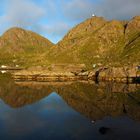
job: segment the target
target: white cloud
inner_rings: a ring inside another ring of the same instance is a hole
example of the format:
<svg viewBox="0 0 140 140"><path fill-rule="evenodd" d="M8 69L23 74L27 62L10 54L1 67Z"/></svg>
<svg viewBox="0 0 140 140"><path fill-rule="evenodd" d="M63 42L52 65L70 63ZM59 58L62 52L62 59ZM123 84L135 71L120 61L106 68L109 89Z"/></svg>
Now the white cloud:
<svg viewBox="0 0 140 140"><path fill-rule="evenodd" d="M11 27L16 26L22 27L26 29L30 29L39 33L46 36L50 36L51 40L53 40L53 38L59 38L55 39L55 43L58 39L62 38L66 32L76 24L90 17L94 14L98 16L103 16L109 19L128 19L136 15L140 15L140 0L98 0L100 1L94 0L60 0L62 1L56 0L6 0L2 0L0 7L0 9L4 9L4 11L0 13L0 24L1 24L0 28L0 32L1 34L7 29ZM1 6L5 4L5 6Z"/></svg>
<svg viewBox="0 0 140 140"><path fill-rule="evenodd" d="M63 9L66 17L72 20L85 19L91 16L92 14L93 13L97 15L98 16L103 16L109 19L129 19L133 17L133 16L140 15L140 0L98 0L100 1L92 0L72 0L65 2L67 1L63 0L63 2L65 1L64 5L65 5Z"/></svg>
<svg viewBox="0 0 140 140"><path fill-rule="evenodd" d="M36 4L29 0L7 0L6 7L5 6L5 11L4 15L0 17L0 23L3 24L3 27L8 28L13 26L17 26L26 28L33 25L34 24L39 21L39 19L43 18L44 14L45 14L45 10L44 9L40 7Z"/></svg>
<svg viewBox="0 0 140 140"><path fill-rule="evenodd" d="M111 0L102 0L102 2L100 3L95 5L94 8L97 14L101 16L103 16L109 19L120 19L124 20L125 19L129 19L133 17L133 16L140 15L140 0L113 0L115 1Z"/></svg>
<svg viewBox="0 0 140 140"><path fill-rule="evenodd" d="M68 18L72 20L78 20L85 19L92 16L92 14L94 11L94 5L93 1L89 0L70 0L72 1L65 2L65 5L63 11L64 9L64 15Z"/></svg>
<svg viewBox="0 0 140 140"><path fill-rule="evenodd" d="M63 36L70 28L71 27L67 24L62 22L58 22L60 23L57 23L56 28L55 25L50 26L46 26L45 28L47 33L50 34L55 35L59 35ZM54 27L55 27L55 28L54 29Z"/></svg>
<svg viewBox="0 0 140 140"><path fill-rule="evenodd" d="M71 26L66 23L62 22L58 22L53 24L47 25L40 25L38 24L37 26L37 24L33 26L32 26L31 30L32 30L41 34L45 34L46 35L48 39L52 39L53 37L53 42L56 43L61 39L62 39L63 36L67 33L70 28L71 30Z"/></svg>

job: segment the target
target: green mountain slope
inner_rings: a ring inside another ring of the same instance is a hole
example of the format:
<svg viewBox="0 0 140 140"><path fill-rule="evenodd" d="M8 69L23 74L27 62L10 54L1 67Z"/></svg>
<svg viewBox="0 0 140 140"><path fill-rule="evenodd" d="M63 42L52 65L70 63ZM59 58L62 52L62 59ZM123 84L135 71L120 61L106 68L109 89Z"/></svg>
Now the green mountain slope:
<svg viewBox="0 0 140 140"><path fill-rule="evenodd" d="M125 60L130 62L131 63L136 62L140 62L140 56L139 58L140 54L140 16L138 16L134 17L131 21L129 21L126 27L125 34L125 46L124 51L122 55L124 56Z"/></svg>
<svg viewBox="0 0 140 140"><path fill-rule="evenodd" d="M0 38L0 64L11 64L15 65L15 62L20 65L29 67L35 65L48 65L54 63L58 64L61 63L71 63L75 64L84 63L89 69L95 64L109 65L113 66L128 65L136 63L136 64L140 63L140 16L135 17L129 21L121 21L113 20L109 21L101 17L94 16L79 24L69 31L65 36L59 43L55 45L45 38L33 32L24 30L19 28L12 28L3 34Z"/></svg>
<svg viewBox="0 0 140 140"><path fill-rule="evenodd" d="M128 63L128 64L132 63L136 63L140 61L139 55L140 53L140 17L138 16L131 19L133 20L127 21L119 21L115 20L109 21L106 20L101 17L93 17L89 19L78 25L68 32L68 34L55 46L51 48L49 53L47 54L46 59L49 59L51 63L85 63L88 67L92 67L92 65L96 63L100 63L104 65L120 65Z"/></svg>
<svg viewBox="0 0 140 140"><path fill-rule="evenodd" d="M17 63L15 64L25 65L29 63L30 64L42 60L42 52L43 54L45 50L46 52L50 47L55 45L45 38L31 31L29 31L19 28L15 27L8 30L0 37L0 63L3 64L12 64L15 62Z"/></svg>

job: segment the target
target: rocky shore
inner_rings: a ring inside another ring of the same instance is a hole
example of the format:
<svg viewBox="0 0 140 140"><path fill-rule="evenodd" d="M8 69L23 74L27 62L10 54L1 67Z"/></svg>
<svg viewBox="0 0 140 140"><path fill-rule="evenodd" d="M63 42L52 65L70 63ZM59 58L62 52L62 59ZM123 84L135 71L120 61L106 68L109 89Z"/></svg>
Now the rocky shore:
<svg viewBox="0 0 140 140"><path fill-rule="evenodd" d="M44 82L59 81L69 81L84 80L88 80L89 76L88 78L88 73L90 72L78 73L80 74L75 74L71 72L56 72L44 70L45 71L28 71L24 70L24 71L17 72L13 74L13 78L17 81L33 81Z"/></svg>
<svg viewBox="0 0 140 140"><path fill-rule="evenodd" d="M105 67L96 68L92 70L86 70L83 65L73 66L75 65L67 66L61 65L61 67L57 65L50 68L44 69L40 67L32 68L25 70L23 70L16 72L13 73L12 76L16 81L33 81L42 82L61 81L59 82L68 81L89 80L94 80L98 82L101 81L109 81L125 83L131 83L140 82L140 69L139 71L138 67L107 67L109 68Z"/></svg>
<svg viewBox="0 0 140 140"><path fill-rule="evenodd" d="M116 82L131 83L136 83L140 82L140 72L139 67L135 66L130 66L132 67L128 66L130 67L126 66L128 67L114 67L106 68L102 68L96 71L96 77L98 77L97 79L100 81L112 81Z"/></svg>

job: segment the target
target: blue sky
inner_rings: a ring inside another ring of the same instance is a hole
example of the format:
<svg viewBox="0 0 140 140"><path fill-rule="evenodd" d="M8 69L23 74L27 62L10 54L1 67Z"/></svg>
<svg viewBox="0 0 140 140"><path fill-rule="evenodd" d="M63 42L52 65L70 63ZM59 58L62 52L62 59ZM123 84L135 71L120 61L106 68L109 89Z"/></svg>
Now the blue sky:
<svg viewBox="0 0 140 140"><path fill-rule="evenodd" d="M1 0L0 3L0 33L1 35L8 29L16 26L31 30L40 34L55 43L61 40L63 37L72 27L88 18L90 18L93 13L97 15L98 16L102 16L108 19L129 19L136 15L140 15L140 0L85 0Z"/></svg>

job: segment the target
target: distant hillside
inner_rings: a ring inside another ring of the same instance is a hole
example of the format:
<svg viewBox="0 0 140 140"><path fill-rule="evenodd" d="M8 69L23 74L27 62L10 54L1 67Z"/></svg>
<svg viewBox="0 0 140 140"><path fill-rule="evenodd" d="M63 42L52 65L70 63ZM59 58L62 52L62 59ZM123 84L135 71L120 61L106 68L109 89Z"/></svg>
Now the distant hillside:
<svg viewBox="0 0 140 140"><path fill-rule="evenodd" d="M29 31L19 28L15 27L8 30L0 37L0 62L3 63L12 63L12 61L17 61L21 64L28 63L28 61L33 61L31 60L37 61L33 59L43 53L49 49L49 48L55 44L52 43L47 39L31 31ZM40 55L39 57L41 57Z"/></svg>
<svg viewBox="0 0 140 140"><path fill-rule="evenodd" d="M93 64L112 65L110 66L128 65L136 63L136 64L140 63L140 16L135 17L129 21L121 21L113 20L109 21L101 17L95 17L90 18L71 29L59 43L55 45L45 38L33 32L18 28L12 28L5 32L0 38L0 64L8 64L13 65L18 64L22 66L28 66L26 67L41 65L39 66L45 65L43 66L49 65L53 63L71 63L75 64L84 63L89 68L91 68Z"/></svg>
<svg viewBox="0 0 140 140"><path fill-rule="evenodd" d="M140 63L140 16L137 16L135 17L126 24L125 29L125 46L122 56L124 56L125 60L131 62L129 63L138 62Z"/></svg>
<svg viewBox="0 0 140 140"><path fill-rule="evenodd" d="M139 58L140 52L140 17L139 18L138 16L129 21L118 21L116 20L108 21L101 17L93 17L89 19L78 25L68 32L68 33L56 46L52 47L50 51L47 55L47 59L50 59L51 62L58 63L85 63L88 67L92 66L92 64L96 63L100 63L106 65L117 65L136 62L134 63L140 62L140 56Z"/></svg>

